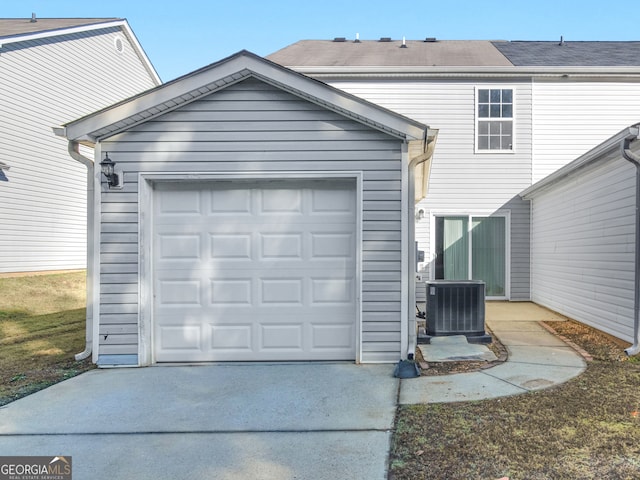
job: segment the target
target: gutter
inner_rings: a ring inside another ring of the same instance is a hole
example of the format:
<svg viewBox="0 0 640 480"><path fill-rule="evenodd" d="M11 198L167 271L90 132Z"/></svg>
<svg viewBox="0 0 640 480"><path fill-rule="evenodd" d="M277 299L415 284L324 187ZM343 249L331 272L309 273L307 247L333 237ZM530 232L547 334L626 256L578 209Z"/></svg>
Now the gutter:
<svg viewBox="0 0 640 480"><path fill-rule="evenodd" d="M87 251L86 274L86 323L85 350L75 355L75 360L80 361L86 359L92 354L93 334L93 272L94 238L93 228L94 218L93 197L94 199L94 162L90 159L79 153L79 142L68 140L68 152L73 159L81 163L87 167L87 198L86 203L87 225ZM54 128L55 133L60 132Z"/></svg>
<svg viewBox="0 0 640 480"><path fill-rule="evenodd" d="M621 146L622 157L633 164L636 168L636 203L635 210L636 214L635 221L635 259L634 298L634 341L633 345L624 351L629 356L637 355L640 351L640 156L630 151L631 142L640 139L640 129L639 124L629 128L628 134L623 140Z"/></svg>
<svg viewBox="0 0 640 480"><path fill-rule="evenodd" d="M640 73L640 69L636 66L601 67L539 66L520 67L508 66L369 66L302 66L288 65L289 69L317 78L347 79L370 78L520 78L524 77L549 78L569 80L617 78L637 78Z"/></svg>

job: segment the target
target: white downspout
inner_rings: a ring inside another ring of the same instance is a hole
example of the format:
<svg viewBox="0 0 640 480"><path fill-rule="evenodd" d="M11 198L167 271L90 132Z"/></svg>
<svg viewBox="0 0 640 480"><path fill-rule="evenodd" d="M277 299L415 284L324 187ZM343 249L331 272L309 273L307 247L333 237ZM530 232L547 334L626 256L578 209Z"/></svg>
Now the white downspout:
<svg viewBox="0 0 640 480"><path fill-rule="evenodd" d="M634 268L635 272L634 285L634 341L633 345L624 351L629 356L637 355L640 351L640 157L629 150L631 142L639 139L640 135L640 129L637 124L629 129L629 133L623 140L621 147L622 154L624 159L632 163L636 168L636 194L635 217L635 254Z"/></svg>
<svg viewBox="0 0 640 480"><path fill-rule="evenodd" d="M409 145L406 141L402 146L402 190L409 193L404 195L401 199L401 237L403 240L401 243L401 276L403 280L401 282L401 308L400 343L401 361L408 359L413 360L413 351L410 344L411 332L411 313L413 310L410 303L412 286L411 277L412 268L411 263L411 252L413 251L411 243L411 220L411 204L409 195L411 190L411 172L409 154ZM407 321L402 320L406 317Z"/></svg>
<svg viewBox="0 0 640 480"><path fill-rule="evenodd" d="M417 345L417 329L415 309L416 301L415 288L416 290L416 273L415 269L416 261L415 236L415 170L418 165L430 161L434 151L438 130L429 128L425 135L423 142L423 154L410 158L408 166L408 171L407 200L409 205L413 207L408 209L408 230L407 241L409 248L408 256L410 269L409 270L408 280L409 290L408 295L409 305L407 359L414 359Z"/></svg>
<svg viewBox="0 0 640 480"><path fill-rule="evenodd" d="M68 145L68 152L72 158L86 166L87 170L87 198L86 202L87 230L87 251L86 274L86 325L85 350L75 355L75 360L80 361L86 359L92 354L93 334L93 270L94 236L93 230L94 218L94 161L80 154L78 142L69 140Z"/></svg>

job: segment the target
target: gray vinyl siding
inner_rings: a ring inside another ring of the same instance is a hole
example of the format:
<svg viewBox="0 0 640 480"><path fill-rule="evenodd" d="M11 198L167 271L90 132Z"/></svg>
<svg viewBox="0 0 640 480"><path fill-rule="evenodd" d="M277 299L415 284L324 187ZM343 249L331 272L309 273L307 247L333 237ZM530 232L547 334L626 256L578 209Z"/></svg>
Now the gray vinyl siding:
<svg viewBox="0 0 640 480"><path fill-rule="evenodd" d="M12 166L0 178L0 272L34 271L85 268L86 262L86 168L68 155L66 140L54 136L52 128L138 93L155 85L153 80L123 33L117 27L94 31L7 44L0 49L0 161ZM113 44L118 35L126 45L122 53L117 52ZM92 158L92 151L84 150L84 154Z"/></svg>
<svg viewBox="0 0 640 480"><path fill-rule="evenodd" d="M139 351L136 331L138 304L138 172L213 172L218 173L292 171L363 171L362 254L362 362L394 362L400 358L401 302L401 141L254 79L248 79L103 141L102 147L124 172L124 190L102 191L101 234L101 328L110 333L100 337L100 355L135 354Z"/></svg>
<svg viewBox="0 0 640 480"><path fill-rule="evenodd" d="M581 82L569 81L560 82L536 81L533 86L534 110L533 136L534 140L533 161L533 182L540 180L607 139L625 127L640 121L640 83L633 81L626 82L618 81Z"/></svg>
<svg viewBox="0 0 640 480"><path fill-rule="evenodd" d="M535 302L630 342L633 338L635 209L635 174L633 165L619 157L619 150L615 150L596 164L584 169L549 187L532 195L532 298Z"/></svg>
<svg viewBox="0 0 640 480"><path fill-rule="evenodd" d="M415 207L424 210L426 217L416 223L416 237L427 261L419 266L428 279L431 272L431 249L430 214L453 214L486 214L509 211L511 220L510 295L511 300L527 300L530 294L529 245L529 204L518 197L519 192L531 185L532 125L532 90L530 81L518 81L502 82L483 79L453 80L345 80L327 81L332 85L399 113L428 124L439 132L432 164L428 196ZM515 151L506 153L475 153L475 88L513 88L515 101ZM417 292L419 301L424 295L420 286Z"/></svg>

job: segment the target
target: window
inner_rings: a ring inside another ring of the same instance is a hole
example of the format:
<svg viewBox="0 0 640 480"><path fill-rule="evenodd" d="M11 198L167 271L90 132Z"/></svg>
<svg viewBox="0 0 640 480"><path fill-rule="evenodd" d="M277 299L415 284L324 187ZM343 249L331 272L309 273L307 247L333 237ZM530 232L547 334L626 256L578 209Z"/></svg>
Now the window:
<svg viewBox="0 0 640 480"><path fill-rule="evenodd" d="M477 89L477 151L498 150L513 150L513 89Z"/></svg>

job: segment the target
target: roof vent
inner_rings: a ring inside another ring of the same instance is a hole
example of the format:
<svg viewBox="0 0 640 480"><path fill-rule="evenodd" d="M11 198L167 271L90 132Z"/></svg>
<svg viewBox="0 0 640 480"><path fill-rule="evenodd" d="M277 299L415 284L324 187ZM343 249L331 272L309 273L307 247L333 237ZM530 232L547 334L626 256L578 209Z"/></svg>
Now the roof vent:
<svg viewBox="0 0 640 480"><path fill-rule="evenodd" d="M425 38L424 42L430 43L434 43L437 42L437 39L434 37L429 37Z"/></svg>
<svg viewBox="0 0 640 480"><path fill-rule="evenodd" d="M565 44L563 37L562 35L560 38L560 41L559 46L564 46Z"/></svg>
<svg viewBox="0 0 640 480"><path fill-rule="evenodd" d="M379 41L382 42L391 42L391 37L381 37Z"/></svg>
<svg viewBox="0 0 640 480"><path fill-rule="evenodd" d="M32 14L31 18L30 23L36 23L37 21L36 17L36 13L32 13Z"/></svg>
<svg viewBox="0 0 640 480"><path fill-rule="evenodd" d="M359 34L360 33L356 33L356 37L354 41L354 43L360 43Z"/></svg>
<svg viewBox="0 0 640 480"><path fill-rule="evenodd" d="M402 44L400 48L407 48L406 41L406 39L403 35Z"/></svg>
<svg viewBox="0 0 640 480"><path fill-rule="evenodd" d="M346 38L344 37L335 37L333 41L336 42L346 42Z"/></svg>

